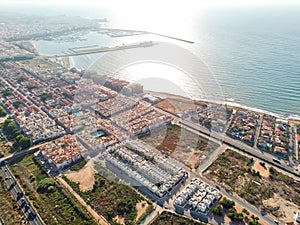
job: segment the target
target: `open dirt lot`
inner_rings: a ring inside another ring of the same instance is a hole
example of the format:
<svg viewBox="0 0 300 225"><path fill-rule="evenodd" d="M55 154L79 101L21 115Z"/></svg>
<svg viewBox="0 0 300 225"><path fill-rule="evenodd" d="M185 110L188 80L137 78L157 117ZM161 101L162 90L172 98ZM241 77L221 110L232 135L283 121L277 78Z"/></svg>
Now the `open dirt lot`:
<svg viewBox="0 0 300 225"><path fill-rule="evenodd" d="M300 195L299 182L277 171L273 167L265 168L258 162L254 161L249 158L231 150L227 150L226 152L221 154L217 159L204 173L206 177L217 182L224 187L235 193L257 207L262 207L262 209L278 218L280 220L286 222L293 221L293 212L299 211L300 203Z"/></svg>
<svg viewBox="0 0 300 225"><path fill-rule="evenodd" d="M173 125L168 127L164 130L157 131L148 135L141 137L141 139L150 145L156 148L163 153L169 156L169 155L183 163L190 168L193 169L197 168L202 158L206 156L220 145L211 142L207 139L187 130L176 125Z"/></svg>
<svg viewBox="0 0 300 225"><path fill-rule="evenodd" d="M95 180L94 176L96 172L91 166L87 166L78 171L67 173L65 175L67 178L74 182L78 182L79 184L80 190L84 192L87 191L92 190L95 182Z"/></svg>
<svg viewBox="0 0 300 225"><path fill-rule="evenodd" d="M300 207L284 199L277 194L274 194L274 197L263 201L263 204L266 206L274 208L279 208L274 215L279 217L280 222L284 223L294 221L295 212L300 211Z"/></svg>

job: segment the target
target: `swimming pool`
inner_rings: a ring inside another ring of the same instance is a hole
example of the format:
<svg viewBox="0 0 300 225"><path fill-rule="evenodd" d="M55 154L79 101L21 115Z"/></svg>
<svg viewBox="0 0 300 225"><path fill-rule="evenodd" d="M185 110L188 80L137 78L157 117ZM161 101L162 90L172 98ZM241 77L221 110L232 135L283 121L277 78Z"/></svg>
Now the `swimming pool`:
<svg viewBox="0 0 300 225"><path fill-rule="evenodd" d="M102 131L97 131L91 134L91 135L95 137L100 137L106 134Z"/></svg>
<svg viewBox="0 0 300 225"><path fill-rule="evenodd" d="M74 114L77 116L82 116L83 114L83 112L81 111L79 111Z"/></svg>

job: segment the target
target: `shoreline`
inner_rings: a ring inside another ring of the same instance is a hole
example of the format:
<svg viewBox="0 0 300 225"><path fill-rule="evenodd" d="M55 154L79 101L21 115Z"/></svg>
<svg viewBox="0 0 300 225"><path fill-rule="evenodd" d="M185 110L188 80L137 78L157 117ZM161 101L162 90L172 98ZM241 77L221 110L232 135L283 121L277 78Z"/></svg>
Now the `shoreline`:
<svg viewBox="0 0 300 225"><path fill-rule="evenodd" d="M267 114L273 116L277 117L275 118L291 121L300 122L300 114L282 114L276 113L266 110L249 106L245 105L232 101L227 101L225 100L221 102L213 101L206 99L187 98L187 97L165 92L159 92L148 90L143 91L146 93L151 93L160 96L158 95L168 96L166 97L180 98L184 100L195 101L203 102L206 103L219 104L229 106L229 107L235 109L233 108L244 110L252 111L256 112L260 114ZM63 59L59 60L56 56L57 61L62 61L62 66L69 68L75 67L76 68L80 70L83 68L79 68L73 58L73 57L69 56L68 59ZM30 40L30 42L34 47L39 54L39 56L41 56L45 57L50 56L44 54L39 51L38 50L36 46L38 41L33 39L34 40Z"/></svg>
<svg viewBox="0 0 300 225"><path fill-rule="evenodd" d="M288 122L293 122L300 123L300 115L292 115L286 116L271 112L261 109L248 106L233 102L229 101L219 102L212 101L205 99L194 99L174 94L163 92L159 92L148 90L144 90L145 95L146 94L150 94L154 95L158 97L167 99L168 98L172 98L173 100L177 100L190 101L209 104L210 103L214 104L218 104L226 106L232 109L244 110L256 112L260 114L265 114L273 116L279 119L286 120L290 121Z"/></svg>

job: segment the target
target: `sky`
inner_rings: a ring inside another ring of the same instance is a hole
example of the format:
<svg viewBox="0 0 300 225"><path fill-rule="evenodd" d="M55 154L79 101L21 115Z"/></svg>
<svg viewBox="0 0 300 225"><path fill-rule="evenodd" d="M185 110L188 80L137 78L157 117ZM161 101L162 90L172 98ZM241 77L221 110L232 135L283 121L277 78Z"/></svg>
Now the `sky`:
<svg viewBox="0 0 300 225"><path fill-rule="evenodd" d="M192 7L199 6L207 7L222 6L243 5L247 6L256 5L280 5L295 4L299 4L299 0L208 0L189 0L185 1L181 0L153 0L149 1L137 0L125 0L127 1L121 0L0 0L0 3L11 4L37 4L41 5L44 4L75 5L75 4L80 5L95 5L111 7L123 6L133 6L140 7L145 5L152 7L162 6L169 7L172 5L172 8L178 6L182 6L184 5Z"/></svg>

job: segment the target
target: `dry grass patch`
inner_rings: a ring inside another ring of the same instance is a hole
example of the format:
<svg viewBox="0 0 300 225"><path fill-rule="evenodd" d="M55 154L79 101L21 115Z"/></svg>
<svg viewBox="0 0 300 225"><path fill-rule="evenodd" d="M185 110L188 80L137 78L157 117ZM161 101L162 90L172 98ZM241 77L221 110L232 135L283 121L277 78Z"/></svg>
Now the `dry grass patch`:
<svg viewBox="0 0 300 225"><path fill-rule="evenodd" d="M277 194L274 194L274 197L263 201L264 206L266 207L275 208L279 208L273 214L278 217L280 218L280 222L284 223L285 222L289 222L294 221L294 218L295 212L300 211L300 207L295 204L284 199Z"/></svg>
<svg viewBox="0 0 300 225"><path fill-rule="evenodd" d="M262 163L256 162L245 156L231 150L228 150L221 154L217 159L204 173L207 178L217 182L224 187L235 193L257 207L262 206L262 209L284 220L290 221L293 216L293 212L298 211L300 207L300 193L299 182L284 174L277 171L272 167L268 168Z"/></svg>
<svg viewBox="0 0 300 225"><path fill-rule="evenodd" d="M156 131L148 135L141 137L141 141L142 140L152 146L157 148L162 153L172 157L183 163L190 168L193 169L197 168L202 158L207 156L211 152L220 146L216 143L212 142L207 139L181 127L177 125L171 125L164 130Z"/></svg>
<svg viewBox="0 0 300 225"><path fill-rule="evenodd" d="M136 221L138 221L143 214L146 213L147 209L149 205L147 202L148 201L141 201L136 204L136 208L137 212Z"/></svg>
<svg viewBox="0 0 300 225"><path fill-rule="evenodd" d="M252 167L252 169L256 171L257 172L259 172L261 176L265 177L269 177L269 170L268 172L269 167L267 166L265 166L261 165L261 163L257 161L255 161Z"/></svg>
<svg viewBox="0 0 300 225"><path fill-rule="evenodd" d="M67 173L65 175L67 178L76 183L78 182L79 184L80 191L85 192L93 189L93 186L95 182L95 178L94 176L96 172L92 167L88 166L85 167L78 171Z"/></svg>

